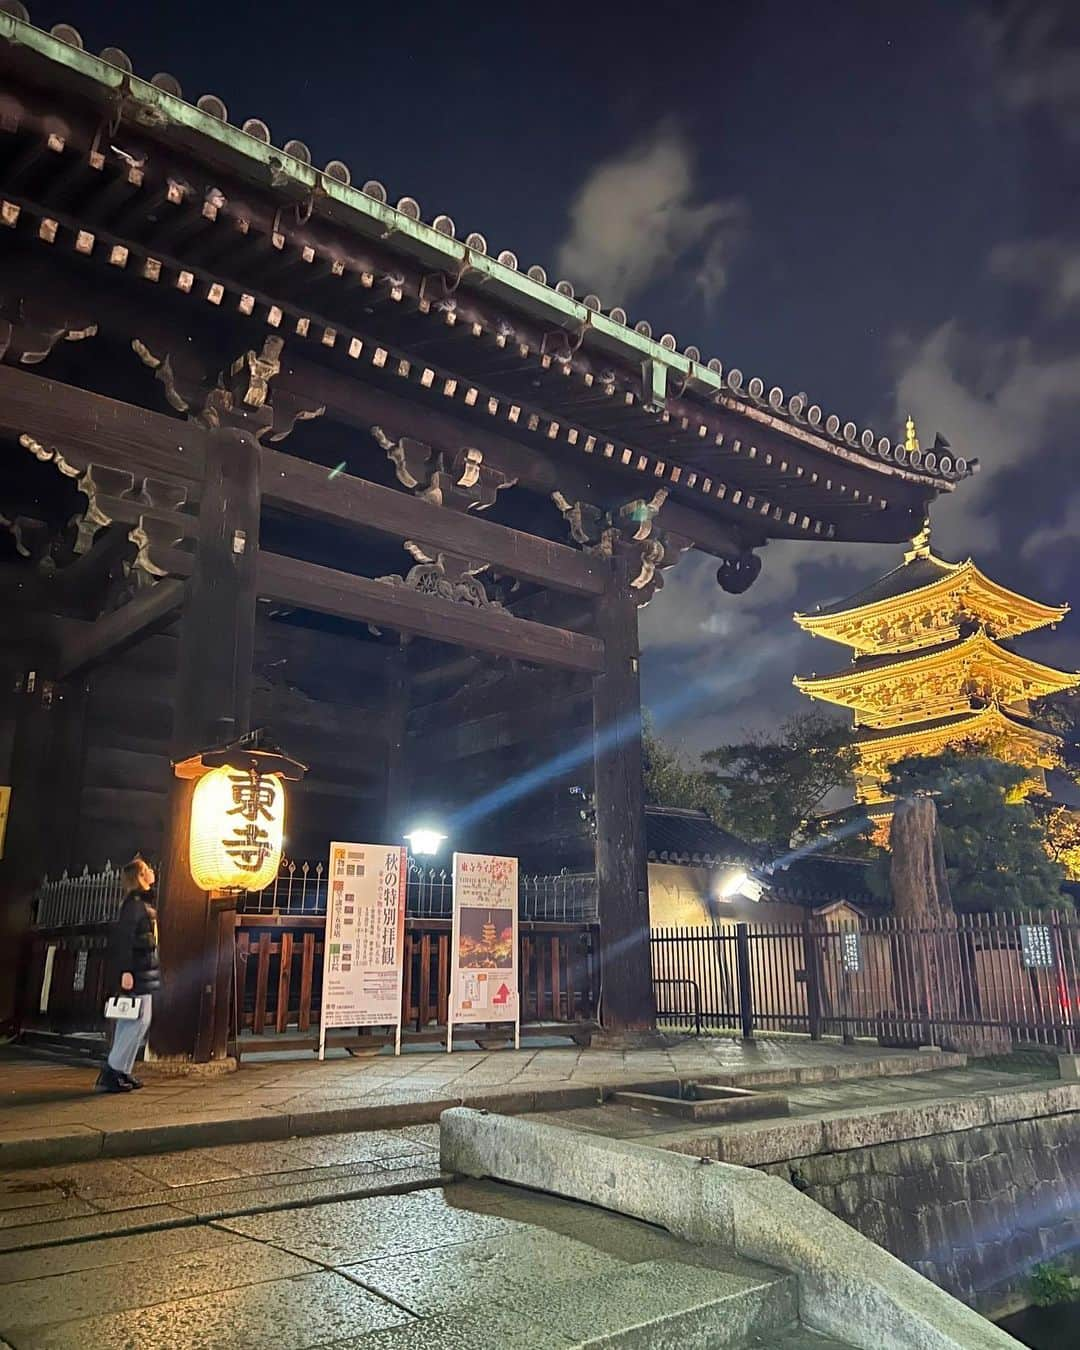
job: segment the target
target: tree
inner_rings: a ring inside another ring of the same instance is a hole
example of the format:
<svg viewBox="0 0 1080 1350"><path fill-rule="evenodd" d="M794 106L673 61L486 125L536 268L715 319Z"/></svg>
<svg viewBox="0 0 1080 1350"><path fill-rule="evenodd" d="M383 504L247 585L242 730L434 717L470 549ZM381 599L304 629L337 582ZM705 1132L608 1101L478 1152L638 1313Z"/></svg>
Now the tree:
<svg viewBox="0 0 1080 1350"><path fill-rule="evenodd" d="M1017 765L955 749L935 757L909 757L894 765L887 789L890 796L908 797L916 793L932 793L936 799L949 885L956 911L975 912L1040 908L1046 906L1067 907L1069 903L1061 888L1064 869L1047 854L1044 829L1033 806L1014 796L1030 771Z"/></svg>
<svg viewBox="0 0 1080 1350"><path fill-rule="evenodd" d="M741 838L779 850L787 849L795 835L820 833L823 827L815 818L826 798L835 790L849 787L857 757L854 729L846 723L814 710L789 717L771 737L762 733L743 742L715 748L702 755L707 779L719 796L720 823Z"/></svg>
<svg viewBox="0 0 1080 1350"><path fill-rule="evenodd" d="M1076 781L1080 782L1080 688L1073 688L1036 700L1032 707L1033 716L1041 725L1061 738L1062 769Z"/></svg>
<svg viewBox="0 0 1080 1350"><path fill-rule="evenodd" d="M1068 806L1060 804L1051 804L1045 807L1037 801L1031 803L1042 824L1044 832L1044 844L1050 857L1063 868L1068 879L1072 881L1080 880L1080 812Z"/></svg>
<svg viewBox="0 0 1080 1350"><path fill-rule="evenodd" d="M720 795L705 773L687 766L676 751L656 736L646 718L643 729L642 750L646 804L705 811L715 823L720 823L721 803Z"/></svg>

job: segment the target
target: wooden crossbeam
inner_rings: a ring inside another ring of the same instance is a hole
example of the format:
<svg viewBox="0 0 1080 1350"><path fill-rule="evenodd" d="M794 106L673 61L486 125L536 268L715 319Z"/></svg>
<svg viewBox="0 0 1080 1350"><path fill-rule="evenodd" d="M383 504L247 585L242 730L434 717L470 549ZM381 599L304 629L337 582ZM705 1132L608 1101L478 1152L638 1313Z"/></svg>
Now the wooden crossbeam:
<svg viewBox="0 0 1080 1350"><path fill-rule="evenodd" d="M57 678L65 678L104 658L115 654L174 616L183 604L185 585L181 580L165 579L145 589L128 603L90 623L65 623L62 629L57 664Z"/></svg>
<svg viewBox="0 0 1080 1350"><path fill-rule="evenodd" d="M481 609L280 555L263 553L259 556L257 590L262 597L299 608L421 636L455 645L552 666L595 673L603 669L603 644L596 638L516 618L496 609Z"/></svg>
<svg viewBox="0 0 1080 1350"><path fill-rule="evenodd" d="M350 475L329 476L325 468L264 448L261 461L263 502L345 526L361 525L385 534L490 563L500 572L574 594L600 595L604 588L604 570L595 559L575 549L472 516L450 510Z"/></svg>
<svg viewBox="0 0 1080 1350"><path fill-rule="evenodd" d="M55 449L81 470L90 461L145 476L162 476L193 485L202 484L205 431L195 424L160 414L0 364L0 433L31 436L49 450Z"/></svg>

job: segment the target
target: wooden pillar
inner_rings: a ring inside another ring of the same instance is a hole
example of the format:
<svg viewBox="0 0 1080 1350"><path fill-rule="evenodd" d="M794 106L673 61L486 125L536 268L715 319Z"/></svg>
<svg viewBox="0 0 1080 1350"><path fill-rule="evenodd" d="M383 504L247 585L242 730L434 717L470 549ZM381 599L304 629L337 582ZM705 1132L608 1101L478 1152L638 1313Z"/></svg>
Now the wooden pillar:
<svg viewBox="0 0 1080 1350"><path fill-rule="evenodd" d="M623 559L613 560L607 591L597 604L597 635L605 642L605 669L594 681L593 697L596 840L595 850L599 914L601 977L601 1021L605 1031L619 1037L655 1031L655 1002L651 966L642 751L637 608Z"/></svg>
<svg viewBox="0 0 1080 1350"><path fill-rule="evenodd" d="M178 761L250 731L260 504L258 444L247 431L221 427L207 438L206 463L199 515L198 553L181 617L172 756ZM229 990L226 982L232 965L219 959L223 926L229 930L232 921L227 906L213 905L191 879L188 853L192 782L174 780L170 793L162 865L159 926L164 985L152 1023L151 1044L154 1055L208 1060L225 1055Z"/></svg>
<svg viewBox="0 0 1080 1350"><path fill-rule="evenodd" d="M17 1018L24 944L30 928L32 900L36 887L49 867L52 850L50 774L56 687L46 676L49 668L44 661L31 657L17 670L3 672L8 683L3 711L11 729L10 748L0 767L0 781L12 788L3 857L0 861L0 1027L10 1026Z"/></svg>
<svg viewBox="0 0 1080 1350"><path fill-rule="evenodd" d="M407 721L410 704L409 645L403 638L396 649L389 655L386 709L386 733L387 749L383 828L383 838L388 844L399 842L408 823L404 818L409 788L409 772L407 734Z"/></svg>

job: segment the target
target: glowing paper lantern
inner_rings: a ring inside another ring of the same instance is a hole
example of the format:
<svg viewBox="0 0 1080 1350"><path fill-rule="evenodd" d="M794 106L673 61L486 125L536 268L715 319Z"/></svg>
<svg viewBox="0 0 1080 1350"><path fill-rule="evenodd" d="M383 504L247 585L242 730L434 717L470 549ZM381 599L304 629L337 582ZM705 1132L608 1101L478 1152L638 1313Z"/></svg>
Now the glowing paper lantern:
<svg viewBox="0 0 1080 1350"><path fill-rule="evenodd" d="M285 820L285 788L280 776L227 766L212 769L197 780L192 798L189 857L192 876L197 886L206 891L262 890L277 876L281 859Z"/></svg>

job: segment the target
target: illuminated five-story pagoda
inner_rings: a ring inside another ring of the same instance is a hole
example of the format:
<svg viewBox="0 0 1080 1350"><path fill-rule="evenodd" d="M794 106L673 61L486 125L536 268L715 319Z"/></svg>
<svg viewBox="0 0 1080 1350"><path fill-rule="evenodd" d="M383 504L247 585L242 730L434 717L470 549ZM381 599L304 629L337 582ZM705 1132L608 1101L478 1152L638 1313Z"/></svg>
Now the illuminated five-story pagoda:
<svg viewBox="0 0 1080 1350"><path fill-rule="evenodd" d="M1030 790L1045 790L1044 771L1059 761L1059 738L1030 720L1030 701L1080 684L1080 673L1065 672L1037 663L1001 644L1005 641L1058 622L1068 613L1068 605L1046 605L1009 590L985 576L971 559L950 563L931 552L928 522L906 553L902 564L849 598L793 617L804 631L848 646L854 652L849 667L823 676L795 677L794 683L805 695L851 709L858 730L855 796L879 827L875 837L884 844L892 807L885 789L892 765L909 756L934 755L960 743L1031 770ZM908 418L905 451L920 453L914 422Z"/></svg>

